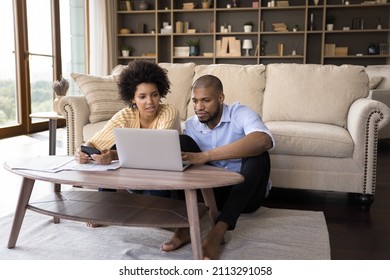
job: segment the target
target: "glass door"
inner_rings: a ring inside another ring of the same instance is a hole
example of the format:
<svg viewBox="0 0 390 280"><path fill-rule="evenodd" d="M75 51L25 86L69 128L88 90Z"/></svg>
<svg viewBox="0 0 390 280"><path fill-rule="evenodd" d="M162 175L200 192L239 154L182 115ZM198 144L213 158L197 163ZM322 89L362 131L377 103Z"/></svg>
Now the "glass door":
<svg viewBox="0 0 390 280"><path fill-rule="evenodd" d="M0 139L2 138L45 130L49 127L46 119L30 119L30 113L53 111L53 97L52 82L59 79L61 73L59 9L59 0L0 0L0 7L0 97Z"/></svg>
<svg viewBox="0 0 390 280"><path fill-rule="evenodd" d="M17 110L18 98L17 94L16 71L15 67L16 63L15 52L14 26L13 17L13 4L12 0L2 0L0 3L0 36L1 40L0 47L0 118L0 128L15 126L19 124L18 112Z"/></svg>
<svg viewBox="0 0 390 280"><path fill-rule="evenodd" d="M53 49L52 26L51 0L26 0L27 30L28 47L27 51L28 61L28 74L30 89L30 99L31 113L44 112L53 111L53 99L52 82L55 80L53 67L54 63L53 56ZM42 119L33 119L32 122L38 122Z"/></svg>

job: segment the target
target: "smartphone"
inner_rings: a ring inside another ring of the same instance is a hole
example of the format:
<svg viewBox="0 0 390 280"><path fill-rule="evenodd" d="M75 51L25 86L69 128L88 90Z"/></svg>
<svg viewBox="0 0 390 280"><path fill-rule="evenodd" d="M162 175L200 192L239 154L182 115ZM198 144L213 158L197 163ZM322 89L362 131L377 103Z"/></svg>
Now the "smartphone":
<svg viewBox="0 0 390 280"><path fill-rule="evenodd" d="M86 154L90 156L93 154L101 154L101 151L95 148L90 147L81 145L81 151Z"/></svg>

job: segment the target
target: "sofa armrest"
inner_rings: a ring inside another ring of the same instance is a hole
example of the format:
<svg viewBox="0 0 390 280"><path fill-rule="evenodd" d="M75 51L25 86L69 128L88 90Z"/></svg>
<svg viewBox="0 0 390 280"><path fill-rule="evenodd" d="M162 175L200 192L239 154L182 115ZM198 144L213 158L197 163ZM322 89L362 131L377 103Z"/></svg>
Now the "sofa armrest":
<svg viewBox="0 0 390 280"><path fill-rule="evenodd" d="M378 135L379 130L390 122L390 110L384 103L366 98L360 98L352 104L348 113L347 128L352 138L355 145L353 155L353 157L357 163L364 171L363 193L371 194L375 193L377 157Z"/></svg>
<svg viewBox="0 0 390 280"><path fill-rule="evenodd" d="M83 135L83 129L85 125L89 123L89 119L90 111L89 107L84 96L66 96L60 99L59 105L59 109L61 114L66 118L67 134L67 149L69 155L73 155L77 147L78 147L84 142Z"/></svg>
<svg viewBox="0 0 390 280"><path fill-rule="evenodd" d="M381 101L389 107L390 107L390 89L373 89L369 91L369 95L368 98L375 100Z"/></svg>
<svg viewBox="0 0 390 280"><path fill-rule="evenodd" d="M373 89L375 90L370 90L370 92L368 98L379 101L390 107L390 89ZM383 127L380 131L379 135L379 139L386 138L390 138L390 124L386 125L388 126Z"/></svg>

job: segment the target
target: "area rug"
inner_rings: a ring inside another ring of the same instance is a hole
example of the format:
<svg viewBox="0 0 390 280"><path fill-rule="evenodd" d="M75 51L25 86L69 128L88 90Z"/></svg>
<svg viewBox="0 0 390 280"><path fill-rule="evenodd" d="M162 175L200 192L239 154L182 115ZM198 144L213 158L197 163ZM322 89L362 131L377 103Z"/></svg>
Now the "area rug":
<svg viewBox="0 0 390 280"><path fill-rule="evenodd" d="M25 217L15 249L7 249L8 239L13 218L12 214L0 219L0 259L7 260L99 260L106 259L115 260L138 259L146 260L167 259L176 259L183 260L192 259L191 245L187 245L173 252L166 253L159 250L160 244L170 239L172 231L167 229L153 228L140 228L111 226L95 228L87 228L85 223L66 220L62 219L59 224L53 224L51 217L36 213L28 210ZM330 249L328 232L323 212L290 210L269 208L262 207L256 213L242 215L239 220L236 229L226 235L225 243L221 248L220 258L228 260L304 260L308 259L319 260L330 259ZM204 217L201 221L202 235L206 233L210 227L208 219Z"/></svg>

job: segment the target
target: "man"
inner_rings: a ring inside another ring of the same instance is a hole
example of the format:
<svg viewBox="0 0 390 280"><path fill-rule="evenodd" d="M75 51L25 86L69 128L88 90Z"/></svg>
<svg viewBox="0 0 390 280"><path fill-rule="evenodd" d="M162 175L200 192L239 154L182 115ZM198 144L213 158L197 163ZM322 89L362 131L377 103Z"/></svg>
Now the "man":
<svg viewBox="0 0 390 280"><path fill-rule="evenodd" d="M192 138L200 148L200 152L183 152L183 159L195 164L209 164L238 172L244 176L245 182L235 185L214 189L217 206L220 212L215 225L206 236L202 243L204 259L219 259L219 247L223 242L225 233L235 228L237 220L242 213L248 213L256 211L261 205L267 194L270 169L270 161L268 151L275 145L272 135L263 123L259 115L248 107L236 103L230 106L224 104L224 96L222 83L217 77L210 75L205 75L195 81L192 88L192 99L196 115L187 120L185 126L185 134ZM178 228L171 240L161 246L162 251L172 251L191 241L188 228Z"/></svg>

